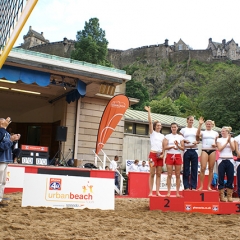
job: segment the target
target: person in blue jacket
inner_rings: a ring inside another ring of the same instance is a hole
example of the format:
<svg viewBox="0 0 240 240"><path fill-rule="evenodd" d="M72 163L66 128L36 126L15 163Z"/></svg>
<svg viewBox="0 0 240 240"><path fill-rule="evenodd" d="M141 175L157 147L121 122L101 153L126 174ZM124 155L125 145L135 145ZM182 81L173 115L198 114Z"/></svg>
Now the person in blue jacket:
<svg viewBox="0 0 240 240"><path fill-rule="evenodd" d="M11 118L9 117L5 119L4 118L0 118L0 202L2 202L6 180L7 166L8 164L13 162L12 151L12 146L14 141L18 141L20 138L20 134L16 134L10 135L7 131L6 129L7 127L11 122Z"/></svg>

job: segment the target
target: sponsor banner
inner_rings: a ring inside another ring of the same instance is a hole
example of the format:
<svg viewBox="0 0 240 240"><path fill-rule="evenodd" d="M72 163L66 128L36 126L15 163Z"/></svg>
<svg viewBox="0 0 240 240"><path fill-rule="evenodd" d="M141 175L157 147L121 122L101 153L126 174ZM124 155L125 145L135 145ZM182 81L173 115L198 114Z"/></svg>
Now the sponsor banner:
<svg viewBox="0 0 240 240"><path fill-rule="evenodd" d="M97 139L95 153L98 154L101 149L102 149L114 130L128 108L129 106L129 98L124 95L120 94L111 98L104 110L99 126Z"/></svg>
<svg viewBox="0 0 240 240"><path fill-rule="evenodd" d="M8 166L7 170L6 183L6 188L23 188L24 179L25 169L24 167L16 167Z"/></svg>
<svg viewBox="0 0 240 240"><path fill-rule="evenodd" d="M206 213L215 214L219 214L219 202L184 202L184 211L187 212L195 212Z"/></svg>
<svg viewBox="0 0 240 240"><path fill-rule="evenodd" d="M24 150L31 151L44 152L48 152L48 147L40 146L26 145L21 145L21 149Z"/></svg>
<svg viewBox="0 0 240 240"><path fill-rule="evenodd" d="M114 203L115 199L114 194L114 179L100 178L79 177L69 176L54 175L40 174L35 174L25 173L24 184L22 199L22 207L30 206L37 207L67 208L84 209L84 208L95 209L110 210L114 210Z"/></svg>

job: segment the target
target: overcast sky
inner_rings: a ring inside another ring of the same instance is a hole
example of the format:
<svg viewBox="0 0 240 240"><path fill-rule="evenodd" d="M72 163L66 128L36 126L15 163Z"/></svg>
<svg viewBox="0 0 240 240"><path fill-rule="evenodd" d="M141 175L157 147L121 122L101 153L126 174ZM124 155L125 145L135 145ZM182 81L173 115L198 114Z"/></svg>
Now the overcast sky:
<svg viewBox="0 0 240 240"><path fill-rule="evenodd" d="M184 42L194 49L206 49L210 37L216 42L222 42L222 39L230 40L233 38L235 42L240 44L240 33L239 29L240 17L240 0L230 0L226 1L220 0L120 0L89 0L85 1L77 0L38 0L38 2L16 42L15 47L23 43L23 35L27 34L30 25L33 30L44 33L44 37L51 42L62 41L64 37L75 40L77 31L84 29L85 21L95 17L99 19L100 27L105 31L107 39L109 43L108 48L124 50L143 46L163 43L166 38L169 39L170 46L181 38Z"/></svg>

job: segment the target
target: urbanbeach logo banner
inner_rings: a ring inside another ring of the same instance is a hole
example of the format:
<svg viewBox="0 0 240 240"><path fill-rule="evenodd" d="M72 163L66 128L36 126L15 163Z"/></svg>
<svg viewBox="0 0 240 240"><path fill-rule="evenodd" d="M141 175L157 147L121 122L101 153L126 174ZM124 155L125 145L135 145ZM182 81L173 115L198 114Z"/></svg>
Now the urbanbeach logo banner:
<svg viewBox="0 0 240 240"><path fill-rule="evenodd" d="M115 96L110 100L105 109L102 116L99 127L96 145L95 153L98 154L101 149L102 149L114 130L128 108L129 106L129 101L128 97L125 96L120 94Z"/></svg>
<svg viewBox="0 0 240 240"><path fill-rule="evenodd" d="M83 185L79 188L79 191L73 190L64 190L64 182L62 178L49 178L48 180L47 178L46 198L47 201L54 201L75 202L79 202L83 204L87 202L89 203L93 203L94 201L94 196L93 191L94 185L89 181L85 182L87 183Z"/></svg>

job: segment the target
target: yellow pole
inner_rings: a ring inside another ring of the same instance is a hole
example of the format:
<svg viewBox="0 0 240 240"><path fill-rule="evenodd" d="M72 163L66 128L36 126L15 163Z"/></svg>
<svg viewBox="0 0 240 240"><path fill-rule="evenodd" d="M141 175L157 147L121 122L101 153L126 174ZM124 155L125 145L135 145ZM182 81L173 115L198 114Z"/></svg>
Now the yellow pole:
<svg viewBox="0 0 240 240"><path fill-rule="evenodd" d="M16 25L16 26L13 30L12 34L11 34L9 39L6 44L0 57L0 69L1 69L4 63L17 39L19 35L27 20L31 13L38 1L39 0L27 0L27 2L20 16L19 20Z"/></svg>

